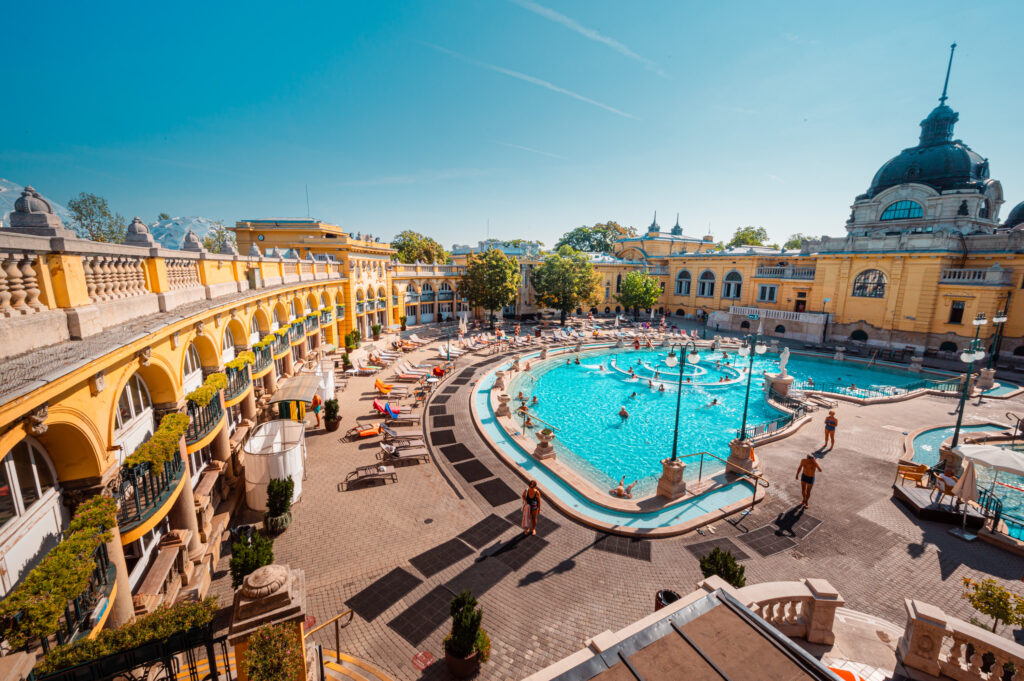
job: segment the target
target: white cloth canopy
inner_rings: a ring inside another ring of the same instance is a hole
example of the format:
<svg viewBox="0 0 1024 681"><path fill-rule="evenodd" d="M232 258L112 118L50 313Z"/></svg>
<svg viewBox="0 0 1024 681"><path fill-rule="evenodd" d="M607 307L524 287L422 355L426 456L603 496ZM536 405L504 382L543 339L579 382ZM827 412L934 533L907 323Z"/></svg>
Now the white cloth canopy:
<svg viewBox="0 0 1024 681"><path fill-rule="evenodd" d="M974 461L968 459L963 473L952 490L953 495L958 498L965 501L978 501L978 496L976 474Z"/></svg>
<svg viewBox="0 0 1024 681"><path fill-rule="evenodd" d="M952 449L965 460L973 461L980 465L992 468L998 471L1019 475L1024 475L1024 453L992 445L962 445Z"/></svg>

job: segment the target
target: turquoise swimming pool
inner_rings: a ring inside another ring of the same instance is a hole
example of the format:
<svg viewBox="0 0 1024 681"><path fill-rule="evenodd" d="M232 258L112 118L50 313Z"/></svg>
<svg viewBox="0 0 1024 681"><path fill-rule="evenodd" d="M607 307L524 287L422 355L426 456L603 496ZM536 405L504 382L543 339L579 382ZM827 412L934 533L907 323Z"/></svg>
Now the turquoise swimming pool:
<svg viewBox="0 0 1024 681"><path fill-rule="evenodd" d="M636 479L639 495L652 494L661 473L661 460L671 455L679 368L671 369L664 363L669 349L621 350L604 348L585 352L579 361L554 358L514 377L506 392L516 398L520 392L530 401L535 395L539 401L529 409L535 420L556 430L555 446L558 457L602 490L614 487L623 475L628 483ZM702 472L699 457L689 456L702 450L724 458L742 422L748 361L731 353L703 351L697 366L687 366L681 397L678 455L687 457L686 480L720 472L725 465L716 459L704 458ZM921 375L891 368L792 354L786 369L799 385L813 378L816 384L838 384L862 387L907 385L921 380ZM766 355L755 358L747 419L748 425L769 421L783 415L763 400L764 372L778 372L778 355ZM629 418L620 418L619 412L625 406Z"/></svg>
<svg viewBox="0 0 1024 681"><path fill-rule="evenodd" d="M1024 477L1001 473L995 479L991 468L977 467L978 489L990 489L994 495L1001 500L1004 517L1010 536L1019 539L1024 539ZM938 463L940 456L940 445L947 439L952 437L955 427L950 426L926 430L915 436L912 442L914 462L933 466ZM989 424L961 425L961 433L993 432L1001 429Z"/></svg>
<svg viewBox="0 0 1024 681"><path fill-rule="evenodd" d="M594 503L524 451L505 431L498 423L491 408L489 394L495 379L493 372L480 382L474 395L474 403L481 425L488 436L513 462L526 472L551 494L557 496L559 502L580 514L608 524L636 530L647 530L668 527L681 524L735 503L752 498L754 490L753 485L745 480L740 480L659 511L640 513L632 513L610 509Z"/></svg>

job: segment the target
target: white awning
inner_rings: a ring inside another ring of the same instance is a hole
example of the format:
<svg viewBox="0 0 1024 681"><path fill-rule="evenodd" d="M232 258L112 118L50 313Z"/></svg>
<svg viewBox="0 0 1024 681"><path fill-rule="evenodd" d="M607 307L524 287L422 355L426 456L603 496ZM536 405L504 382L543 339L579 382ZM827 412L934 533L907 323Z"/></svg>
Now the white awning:
<svg viewBox="0 0 1024 681"><path fill-rule="evenodd" d="M972 460L978 465L989 467L999 471L1020 475L1024 475L1024 453L992 445L961 445L952 450L967 460Z"/></svg>

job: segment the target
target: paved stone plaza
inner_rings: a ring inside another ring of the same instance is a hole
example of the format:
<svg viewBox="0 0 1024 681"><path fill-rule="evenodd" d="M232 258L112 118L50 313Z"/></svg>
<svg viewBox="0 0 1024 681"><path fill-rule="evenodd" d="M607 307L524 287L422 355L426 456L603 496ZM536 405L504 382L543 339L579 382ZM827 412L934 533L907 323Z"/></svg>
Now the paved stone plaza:
<svg viewBox="0 0 1024 681"><path fill-rule="evenodd" d="M493 645L491 662L483 667L481 678L519 679L580 648L585 639L607 629L616 630L652 611L655 591L666 587L686 594L701 578L696 557L710 549L698 545L711 540L744 554L748 583L818 577L830 580L852 609L886 619L901 630L905 619L904 598L922 599L966 620L974 612L961 597L961 577L993 576L1019 592L1024 560L980 541L969 545L948 534L949 526L916 520L891 498L891 486L905 433L921 427L954 424L956 399L927 396L900 403L861 407L840 403L837 447L820 458L822 468L807 512L798 516L799 485L794 479L798 460L821 445L823 410L792 437L757 448L767 478L772 482L768 498L736 526L719 520L712 534L637 541L597 533L545 507L537 537L522 538L515 524L524 483L483 444L469 416L469 397L488 357L475 355L460 359L453 376L435 392L423 420L432 443L432 462L398 468L398 483L340 492L338 483L355 467L376 462L377 442L344 442L339 437L355 422L376 422L369 408L374 378L353 378L342 396L342 429L335 433L308 431L308 474L301 501L294 506L294 524L275 542L275 560L306 571L310 612L320 623L350 607L357 612L352 624L342 631L342 650L377 664L397 679L446 678L443 661L421 673L411 662L418 650L443 658L441 640L448 630L448 601L465 586L479 597ZM1007 410L1024 412L1024 398L969 403L965 424L991 419L1004 423ZM229 607L231 592L226 555L221 560L213 591ZM327 647L335 647L327 629L315 637Z"/></svg>

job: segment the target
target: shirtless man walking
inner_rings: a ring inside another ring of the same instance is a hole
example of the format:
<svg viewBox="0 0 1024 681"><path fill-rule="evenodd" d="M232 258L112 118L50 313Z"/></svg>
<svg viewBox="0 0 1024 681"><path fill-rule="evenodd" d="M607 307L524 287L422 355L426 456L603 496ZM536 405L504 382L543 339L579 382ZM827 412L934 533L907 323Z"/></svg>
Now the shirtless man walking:
<svg viewBox="0 0 1024 681"><path fill-rule="evenodd" d="M799 464L795 479L799 479L801 483L802 501L800 505L805 508L809 507L809 499L815 479L815 473L823 470L813 454L808 454Z"/></svg>

